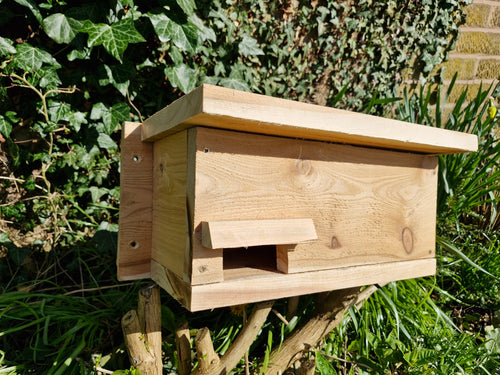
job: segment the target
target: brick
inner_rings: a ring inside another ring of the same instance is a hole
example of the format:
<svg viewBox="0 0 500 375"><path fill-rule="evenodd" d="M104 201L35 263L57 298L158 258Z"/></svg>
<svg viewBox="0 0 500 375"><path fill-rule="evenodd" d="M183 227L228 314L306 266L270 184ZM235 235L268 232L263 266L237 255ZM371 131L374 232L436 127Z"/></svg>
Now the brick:
<svg viewBox="0 0 500 375"><path fill-rule="evenodd" d="M500 79L500 60L490 59L485 59L479 61L476 77L480 79Z"/></svg>
<svg viewBox="0 0 500 375"><path fill-rule="evenodd" d="M454 84L452 91L449 96L447 102L450 103L455 103L466 88L468 88L467 94L466 101L469 101L475 98L479 90L480 84L470 83L472 84ZM448 86L442 88L442 94L444 95L448 89ZM483 87L484 90L484 84Z"/></svg>
<svg viewBox="0 0 500 375"><path fill-rule="evenodd" d="M497 6L493 7L492 15L490 25L491 27L495 27L500 28L500 6L496 7Z"/></svg>
<svg viewBox="0 0 500 375"><path fill-rule="evenodd" d="M457 43L455 51L458 53L478 53L490 55L500 55L500 33L492 33L473 31L462 31Z"/></svg>
<svg viewBox="0 0 500 375"><path fill-rule="evenodd" d="M476 4L475 3L468 5L465 9L467 16L467 20L466 25L469 26L483 27L487 27L491 10L491 6L486 4Z"/></svg>
<svg viewBox="0 0 500 375"><path fill-rule="evenodd" d="M458 72L457 79L462 80L474 79L474 72L476 64L476 59L460 58L451 57L450 60L443 65L445 69L444 78L446 79L450 79Z"/></svg>

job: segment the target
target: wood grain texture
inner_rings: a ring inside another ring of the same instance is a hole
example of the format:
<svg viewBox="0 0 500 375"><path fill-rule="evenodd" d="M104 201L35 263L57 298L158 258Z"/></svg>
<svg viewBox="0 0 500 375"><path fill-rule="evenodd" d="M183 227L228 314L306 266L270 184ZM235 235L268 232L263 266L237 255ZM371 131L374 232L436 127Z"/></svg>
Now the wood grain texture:
<svg viewBox="0 0 500 375"><path fill-rule="evenodd" d="M245 279L239 278L229 279L220 283L192 286L192 294L190 307L191 311L197 311L219 307L234 305L315 293L332 290L349 288L362 285L381 284L391 281L433 275L436 271L436 259L422 259L417 260L367 265L293 274L284 274L277 272L271 272Z"/></svg>
<svg viewBox="0 0 500 375"><path fill-rule="evenodd" d="M317 236L312 219L277 219L273 220L247 220L225 221L202 222L202 245L211 249L244 247L283 244L295 244L303 242L316 240Z"/></svg>
<svg viewBox="0 0 500 375"><path fill-rule="evenodd" d="M135 310L131 310L123 316L121 321L123 333L130 361L133 366L139 370L141 374L148 375L161 375L157 371L158 367L153 353L148 347L147 338L141 328L137 313Z"/></svg>
<svg viewBox="0 0 500 375"><path fill-rule="evenodd" d="M120 205L117 266L119 280L131 280L150 277L151 241L152 213L152 188L153 184L152 169L153 161L152 144L141 141L141 124L126 122L123 126L121 148Z"/></svg>
<svg viewBox="0 0 500 375"><path fill-rule="evenodd" d="M190 248L190 224L188 219L187 194L187 165L188 153L187 132L181 132L154 143L153 194L153 202L152 251L151 258L163 265L183 279L189 282L189 264L185 263L186 253L189 258Z"/></svg>
<svg viewBox="0 0 500 375"><path fill-rule="evenodd" d="M310 141L296 140L203 128L198 128L197 138L194 228L200 227L202 221L279 219L312 217L319 240L312 243L278 246L278 270L287 273L434 257L437 172L437 157ZM193 259L211 256L211 250L202 246L199 237L193 240L200 245L193 250Z"/></svg>
<svg viewBox="0 0 500 375"><path fill-rule="evenodd" d="M161 306L160 289L158 285L150 285L139 290L138 297L138 307L137 311L140 325L146 340L146 348L154 358L155 374L161 375L163 366L162 357Z"/></svg>
<svg viewBox="0 0 500 375"><path fill-rule="evenodd" d="M191 372L191 357L190 332L189 327L187 321L183 321L180 326L176 329L175 334L175 338L178 364L177 369L179 375L189 375Z"/></svg>
<svg viewBox="0 0 500 375"><path fill-rule="evenodd" d="M152 260L151 263L151 279L153 280L161 287L166 291L182 305L189 309L191 302L191 289L189 283L183 280L177 275L156 261Z"/></svg>
<svg viewBox="0 0 500 375"><path fill-rule="evenodd" d="M263 134L343 143L390 149L404 150L435 154L442 154L473 151L477 150L477 137L472 135L353 112L250 93L204 84L160 111L145 121L143 129L143 140L154 141L187 128L198 125Z"/></svg>

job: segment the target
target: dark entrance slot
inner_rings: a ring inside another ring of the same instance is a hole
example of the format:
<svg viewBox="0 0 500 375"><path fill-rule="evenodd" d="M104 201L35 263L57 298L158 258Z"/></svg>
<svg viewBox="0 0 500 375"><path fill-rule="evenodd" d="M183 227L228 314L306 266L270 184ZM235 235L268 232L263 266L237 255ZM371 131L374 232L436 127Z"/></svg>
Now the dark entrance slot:
<svg viewBox="0 0 500 375"><path fill-rule="evenodd" d="M264 246L256 246L245 248L239 248L223 249L223 260L224 278L225 280L230 279L257 276L271 272L274 273L278 272L277 270L276 257L276 245L268 245Z"/></svg>

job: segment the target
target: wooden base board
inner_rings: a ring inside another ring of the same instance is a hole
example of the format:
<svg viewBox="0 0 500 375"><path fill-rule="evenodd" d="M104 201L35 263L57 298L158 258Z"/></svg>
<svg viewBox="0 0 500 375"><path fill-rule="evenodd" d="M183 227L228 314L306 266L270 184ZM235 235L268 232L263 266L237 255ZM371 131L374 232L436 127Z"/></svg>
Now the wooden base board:
<svg viewBox="0 0 500 375"><path fill-rule="evenodd" d="M392 281L434 275L436 271L436 262L434 258L426 259L386 263L291 274L283 274L276 271L264 270L243 278L244 270L240 273L237 269L226 270L225 282L191 286L160 265L153 261L152 266L152 278L172 295L185 307L191 311L198 311L261 301L316 293L365 285L380 284Z"/></svg>

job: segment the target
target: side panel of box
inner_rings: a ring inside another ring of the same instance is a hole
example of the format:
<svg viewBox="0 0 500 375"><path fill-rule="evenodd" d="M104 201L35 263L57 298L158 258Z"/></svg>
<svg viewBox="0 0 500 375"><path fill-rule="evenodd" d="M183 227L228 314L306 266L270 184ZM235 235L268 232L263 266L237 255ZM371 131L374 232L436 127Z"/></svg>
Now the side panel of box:
<svg viewBox="0 0 500 375"><path fill-rule="evenodd" d="M424 155L258 135L202 128L198 128L197 140L194 227L199 227L202 221L313 218L319 239L311 244L300 244L290 247L279 247L278 269L288 273L380 263L429 258L434 256L437 169L437 158ZM199 247L193 249L193 257L205 256L214 250ZM197 270L193 268L193 280Z"/></svg>
<svg viewBox="0 0 500 375"><path fill-rule="evenodd" d="M151 143L141 142L141 123L125 122L123 126L121 146L120 207L117 264L118 280L131 280L150 277L151 241L152 209L152 189L153 148Z"/></svg>
<svg viewBox="0 0 500 375"><path fill-rule="evenodd" d="M188 143L187 130L159 140L154 143L153 194L152 260L169 270L185 281L190 281L190 258L189 219L187 203L187 178Z"/></svg>

